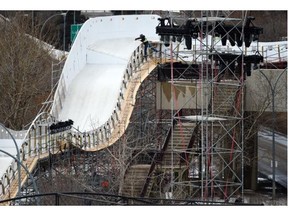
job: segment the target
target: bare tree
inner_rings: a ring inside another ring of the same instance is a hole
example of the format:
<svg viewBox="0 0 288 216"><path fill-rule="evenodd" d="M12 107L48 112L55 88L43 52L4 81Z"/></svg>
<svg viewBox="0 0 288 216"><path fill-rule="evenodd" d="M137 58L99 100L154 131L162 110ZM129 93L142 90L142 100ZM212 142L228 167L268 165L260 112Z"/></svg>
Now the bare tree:
<svg viewBox="0 0 288 216"><path fill-rule="evenodd" d="M41 42L26 34L25 32L28 27L27 22L19 16L16 15L13 19L1 23L1 27L2 31L0 35L0 88L0 121L8 127L12 129L22 129L23 125L29 123L35 116L41 105L49 93L51 84L50 82L51 66L51 58L47 49L44 49Z"/></svg>

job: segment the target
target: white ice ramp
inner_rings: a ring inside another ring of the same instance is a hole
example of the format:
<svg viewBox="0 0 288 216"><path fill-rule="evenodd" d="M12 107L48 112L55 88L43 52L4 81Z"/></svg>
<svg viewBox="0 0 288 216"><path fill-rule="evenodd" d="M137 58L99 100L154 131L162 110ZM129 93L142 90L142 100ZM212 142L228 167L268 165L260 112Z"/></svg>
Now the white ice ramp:
<svg viewBox="0 0 288 216"><path fill-rule="evenodd" d="M51 113L59 120L65 121L69 119L74 120L74 126L81 131L89 131L94 130L106 122L113 112L117 104L117 100L119 96L125 72L133 53L142 42L134 40L142 33L150 40L155 41L159 41L159 37L156 33L155 28L159 23L157 15L128 15L124 16L116 16L98 17L90 19L83 24L75 40L65 63L55 96Z"/></svg>

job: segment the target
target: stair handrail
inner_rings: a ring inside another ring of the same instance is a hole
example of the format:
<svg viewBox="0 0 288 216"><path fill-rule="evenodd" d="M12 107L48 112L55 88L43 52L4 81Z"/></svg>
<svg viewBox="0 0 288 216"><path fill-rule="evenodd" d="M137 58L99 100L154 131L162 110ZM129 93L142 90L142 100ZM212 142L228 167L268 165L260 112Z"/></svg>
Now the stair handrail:
<svg viewBox="0 0 288 216"><path fill-rule="evenodd" d="M188 144L186 150L183 154L184 154L185 161L189 161L189 151L192 147L195 142L196 138L197 138L197 134L199 130L200 126L202 122L201 121L197 121L199 122L196 122L196 126L195 126L192 134Z"/></svg>
<svg viewBox="0 0 288 216"><path fill-rule="evenodd" d="M175 126L177 122L174 118L171 126L167 132L167 134L163 143L162 147L159 152L156 153L153 158L152 161L150 168L148 172L146 180L140 194L140 197L144 197L146 193L150 182L152 177L153 171L155 170L156 164L162 161L164 154L168 146L172 133L173 129Z"/></svg>

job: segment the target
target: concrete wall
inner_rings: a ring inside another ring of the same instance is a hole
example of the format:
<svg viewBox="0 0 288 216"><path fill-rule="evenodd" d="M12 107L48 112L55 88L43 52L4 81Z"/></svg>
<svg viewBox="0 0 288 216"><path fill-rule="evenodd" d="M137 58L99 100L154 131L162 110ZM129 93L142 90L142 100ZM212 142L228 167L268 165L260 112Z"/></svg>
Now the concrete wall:
<svg viewBox="0 0 288 216"><path fill-rule="evenodd" d="M245 91L246 91L244 103L244 107L245 111L260 111L264 109L265 112L272 112L272 104L271 89L269 86L268 82L262 74L257 70L253 70L251 76L247 77L245 84ZM201 109L201 107L206 107L210 100L211 95L210 91L211 91L209 84L202 84L195 80L180 84L175 83L174 97L173 106L176 110L181 108L194 109ZM284 69L261 69L261 72L265 74L272 84L273 86L276 81L277 77L282 73L280 78L277 83L275 91L275 112L287 112L287 71L284 71ZM157 109L171 109L172 98L171 87L170 83L166 82L157 82ZM206 93L202 94L201 95L201 91Z"/></svg>
<svg viewBox="0 0 288 216"><path fill-rule="evenodd" d="M167 82L157 82L157 109L170 109L173 102L174 109L179 109L183 108L188 109L194 109L208 106L211 97L210 88L208 84L198 82L197 80L187 82L175 83L175 88L171 89L171 84ZM205 94L201 94L202 91Z"/></svg>
<svg viewBox="0 0 288 216"><path fill-rule="evenodd" d="M272 112L272 92L269 83L265 77L266 76L270 82L274 90L275 87L275 112L287 112L287 70L283 69L261 69L252 71L251 76L246 78L245 87L246 91L245 98L245 111L259 111ZM278 79L279 75L281 77ZM275 86L276 80L277 84Z"/></svg>

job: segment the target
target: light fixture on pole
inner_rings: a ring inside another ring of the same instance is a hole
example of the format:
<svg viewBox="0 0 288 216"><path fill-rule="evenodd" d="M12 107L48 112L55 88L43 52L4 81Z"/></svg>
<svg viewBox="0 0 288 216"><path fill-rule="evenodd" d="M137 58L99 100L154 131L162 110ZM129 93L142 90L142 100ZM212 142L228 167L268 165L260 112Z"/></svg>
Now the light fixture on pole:
<svg viewBox="0 0 288 216"><path fill-rule="evenodd" d="M275 102L276 88L277 84L280 79L280 77L285 73L283 72L287 72L287 69L283 70L278 76L273 86L270 79L261 70L258 70L264 77L268 83L271 91L272 101L272 200L275 201L276 190L275 179L275 171L276 167L275 160L275 122L276 118L275 111Z"/></svg>
<svg viewBox="0 0 288 216"><path fill-rule="evenodd" d="M43 24L41 28L40 33L39 39L42 40L42 33L45 26L48 21L54 17L58 16L60 15L64 17L63 33L63 50L65 53L65 38L66 30L65 32L66 28L66 17L67 13L68 12L64 13L55 14L47 18Z"/></svg>
<svg viewBox="0 0 288 216"><path fill-rule="evenodd" d="M64 24L63 29L63 50L65 54L66 49L65 48L66 43L65 39L66 35L66 14L68 13L63 13Z"/></svg>

